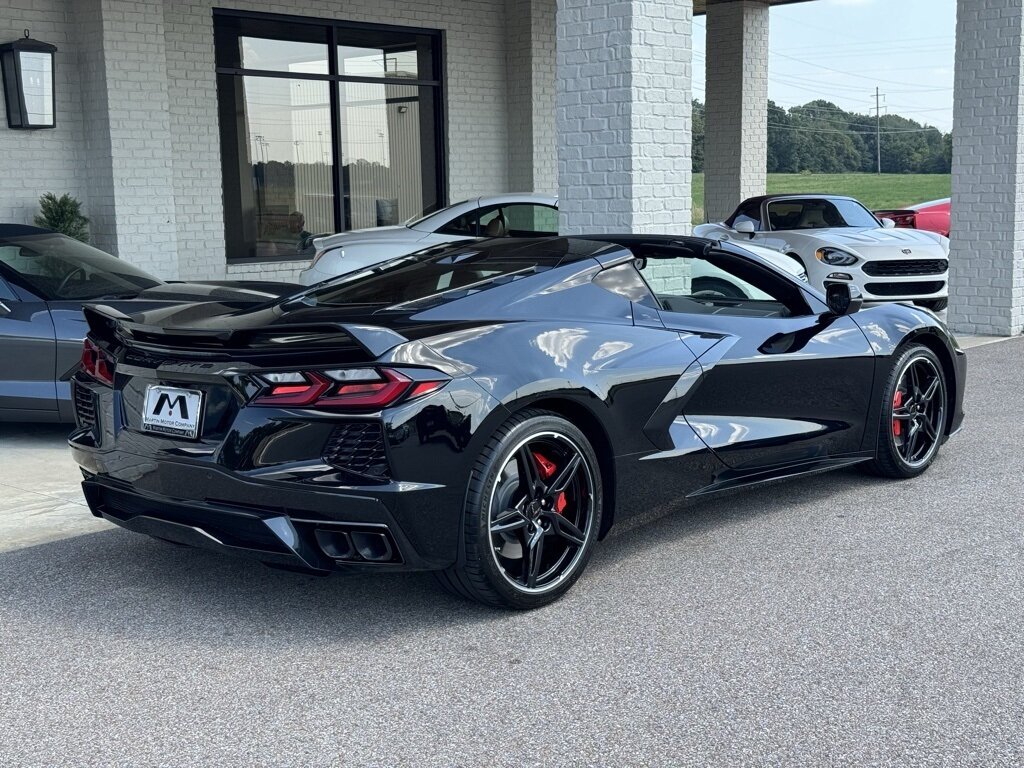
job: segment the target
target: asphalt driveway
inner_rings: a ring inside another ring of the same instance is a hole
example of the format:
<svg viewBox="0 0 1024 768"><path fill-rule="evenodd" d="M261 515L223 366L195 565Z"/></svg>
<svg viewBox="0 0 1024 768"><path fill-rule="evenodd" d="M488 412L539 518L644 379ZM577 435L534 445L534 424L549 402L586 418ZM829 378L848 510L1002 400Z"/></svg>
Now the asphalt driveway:
<svg viewBox="0 0 1024 768"><path fill-rule="evenodd" d="M92 520L73 492L74 468L58 448L27 459L34 442L19 430L0 432L5 451L44 469L51 483L35 482L5 457L0 469L1 503L9 509L16 492L31 509L20 526L0 521L0 686L0 764L7 765L729 765L755 764L1020 765L1024 751L1024 338L971 350L967 424L924 478L894 484L847 471L768 487L674 510L652 510L649 520L616 533L600 547L585 576L561 602L530 614L503 614L440 593L428 575L397 575L321 579L290 574L134 536Z"/></svg>

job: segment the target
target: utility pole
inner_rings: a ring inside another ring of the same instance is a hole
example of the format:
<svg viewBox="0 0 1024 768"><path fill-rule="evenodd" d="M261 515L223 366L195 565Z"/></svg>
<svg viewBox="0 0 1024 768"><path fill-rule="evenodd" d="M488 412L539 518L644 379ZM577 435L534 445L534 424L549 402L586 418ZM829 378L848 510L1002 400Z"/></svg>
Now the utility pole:
<svg viewBox="0 0 1024 768"><path fill-rule="evenodd" d="M882 171L881 152L881 124L880 120L881 114L881 98L880 89L876 86L875 98L876 100L876 141L877 167L877 174L881 175Z"/></svg>

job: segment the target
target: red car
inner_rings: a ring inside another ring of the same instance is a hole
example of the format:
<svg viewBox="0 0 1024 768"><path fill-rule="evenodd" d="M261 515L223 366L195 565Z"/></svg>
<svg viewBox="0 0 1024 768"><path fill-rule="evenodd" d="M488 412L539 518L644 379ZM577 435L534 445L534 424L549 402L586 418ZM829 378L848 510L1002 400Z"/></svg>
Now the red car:
<svg viewBox="0 0 1024 768"><path fill-rule="evenodd" d="M893 220L897 227L910 228L932 231L948 237L950 232L951 198L947 198L919 204L903 210L883 210L874 212L878 218L887 218Z"/></svg>

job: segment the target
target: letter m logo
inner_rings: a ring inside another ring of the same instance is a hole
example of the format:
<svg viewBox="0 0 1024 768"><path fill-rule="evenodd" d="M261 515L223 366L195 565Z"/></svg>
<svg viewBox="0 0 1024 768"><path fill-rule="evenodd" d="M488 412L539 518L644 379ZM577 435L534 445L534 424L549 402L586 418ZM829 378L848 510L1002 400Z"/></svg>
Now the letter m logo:
<svg viewBox="0 0 1024 768"><path fill-rule="evenodd" d="M184 395L177 395L172 399L166 392L159 394L155 409L155 415L163 415L172 416L176 408L182 420L189 419L187 401Z"/></svg>

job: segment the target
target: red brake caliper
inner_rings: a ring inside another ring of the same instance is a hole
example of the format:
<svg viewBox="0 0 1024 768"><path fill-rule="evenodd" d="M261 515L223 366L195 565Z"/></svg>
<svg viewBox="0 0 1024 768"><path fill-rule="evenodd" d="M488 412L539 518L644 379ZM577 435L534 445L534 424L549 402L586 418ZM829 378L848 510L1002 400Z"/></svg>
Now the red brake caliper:
<svg viewBox="0 0 1024 768"><path fill-rule="evenodd" d="M540 473L543 480L550 480L554 475L557 469L556 465L541 454L534 451L533 455L538 464ZM560 492L555 501L554 508L557 513L562 514L567 505L567 503L564 492Z"/></svg>
<svg viewBox="0 0 1024 768"><path fill-rule="evenodd" d="M899 390L897 390L894 396L893 403L893 411L901 407L903 402L903 393ZM899 437L901 434L902 425L900 420L894 418L893 420L892 427L893 435Z"/></svg>

